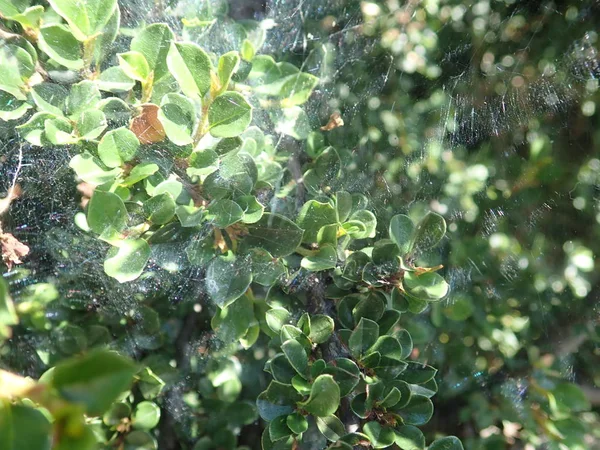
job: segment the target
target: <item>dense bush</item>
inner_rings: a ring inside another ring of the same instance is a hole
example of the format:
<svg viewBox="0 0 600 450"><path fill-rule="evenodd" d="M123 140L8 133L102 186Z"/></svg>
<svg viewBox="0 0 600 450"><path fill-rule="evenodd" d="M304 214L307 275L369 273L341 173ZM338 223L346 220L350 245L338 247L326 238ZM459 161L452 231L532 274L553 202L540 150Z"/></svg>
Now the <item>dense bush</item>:
<svg viewBox="0 0 600 450"><path fill-rule="evenodd" d="M582 449L598 447L600 423L590 404L598 404L597 292L594 255L598 254L598 158L594 151L598 64L592 5L518 5L511 1L375 2L272 2L261 21L230 19L225 1L0 1L0 120L2 189L8 194L0 205L3 277L0 281L0 430L8 448L309 449L340 448L461 449L460 437L469 449L539 448ZM552 41L558 29L569 31Z"/></svg>

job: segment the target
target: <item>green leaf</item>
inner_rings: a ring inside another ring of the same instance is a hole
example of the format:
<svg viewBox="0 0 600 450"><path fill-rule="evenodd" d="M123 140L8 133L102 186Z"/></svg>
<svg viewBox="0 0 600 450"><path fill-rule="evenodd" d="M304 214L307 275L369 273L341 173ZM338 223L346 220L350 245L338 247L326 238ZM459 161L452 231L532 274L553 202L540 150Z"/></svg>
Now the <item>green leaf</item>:
<svg viewBox="0 0 600 450"><path fill-rule="evenodd" d="M133 168L125 179L122 183L123 186L131 186L140 181L141 181L157 172L159 169L158 165L151 163L140 163Z"/></svg>
<svg viewBox="0 0 600 450"><path fill-rule="evenodd" d="M250 61L254 58L256 51L252 42L247 39L246 39L242 42L242 46L240 52L242 58L246 61Z"/></svg>
<svg viewBox="0 0 600 450"><path fill-rule="evenodd" d="M564 382L558 384L551 392L554 397L558 411L568 413L572 411L575 412L587 411L591 408L590 401L579 387L571 383Z"/></svg>
<svg viewBox="0 0 600 450"><path fill-rule="evenodd" d="M448 436L443 438L435 440L428 448L428 450L463 450L463 446L461 442L457 437L453 436Z"/></svg>
<svg viewBox="0 0 600 450"><path fill-rule="evenodd" d="M415 272L406 272L403 281L403 285L409 295L415 297L420 300L429 301L438 301L442 299L448 294L449 286L445 280L437 272L426 272L419 275Z"/></svg>
<svg viewBox="0 0 600 450"><path fill-rule="evenodd" d="M243 211L243 215L241 221L245 223L250 224L258 222L263 215L265 207L252 195L242 196L235 199L236 203L241 207Z"/></svg>
<svg viewBox="0 0 600 450"><path fill-rule="evenodd" d="M283 352L291 365L300 375L305 376L307 375L308 367L308 356L302 345L297 341L292 339L283 343L281 346Z"/></svg>
<svg viewBox="0 0 600 450"><path fill-rule="evenodd" d="M84 111L90 109L95 109L101 98L101 95L95 83L88 80L84 80L71 86L71 89L69 95L66 100L66 111L69 116L76 119Z"/></svg>
<svg viewBox="0 0 600 450"><path fill-rule="evenodd" d="M119 7L116 7L103 28L102 33L98 34L94 41L93 48L94 53L93 58L96 65L96 69L100 67L105 58L113 55L113 44L119 31L121 23L121 16Z"/></svg>
<svg viewBox="0 0 600 450"><path fill-rule="evenodd" d="M172 196L168 193L162 193L152 197L144 202L143 207L144 212L148 220L154 224L162 225L170 221L174 217L176 205Z"/></svg>
<svg viewBox="0 0 600 450"><path fill-rule="evenodd" d="M359 302L353 307L352 312L354 323L358 323L363 317L375 321L379 321L382 317L386 309L386 298L379 292L375 291L366 296L363 296Z"/></svg>
<svg viewBox="0 0 600 450"><path fill-rule="evenodd" d="M250 251L252 263L253 282L268 287L274 285L279 278L285 273L285 267L282 261L273 257L270 253L263 249L255 248Z"/></svg>
<svg viewBox="0 0 600 450"><path fill-rule="evenodd" d="M5 0L0 2L0 13L7 18L18 22L25 28L29 28L35 30L39 28L40 20L44 12L44 7L40 5L32 6L24 8L30 2L23 2L17 9L10 3L18 3L14 0Z"/></svg>
<svg viewBox="0 0 600 450"><path fill-rule="evenodd" d="M17 99L12 95L7 92L0 90L0 120L8 121L12 120L16 120L24 116L27 112L27 111L33 107L29 104Z"/></svg>
<svg viewBox="0 0 600 450"><path fill-rule="evenodd" d="M400 250L400 256L403 256L407 254L412 250L413 244L413 237L415 230L412 220L407 215L396 215L391 218L389 229L389 235L391 240L397 245Z"/></svg>
<svg viewBox="0 0 600 450"><path fill-rule="evenodd" d="M165 386L165 382L148 368L147 367L141 370L137 375L139 379L137 384L144 399L153 399L159 396Z"/></svg>
<svg viewBox="0 0 600 450"><path fill-rule="evenodd" d="M52 443L52 425L44 414L38 410L27 406L10 404L9 402L4 401L0 403L0 435L2 438L0 445L1 450L49 450L53 448Z"/></svg>
<svg viewBox="0 0 600 450"><path fill-rule="evenodd" d="M292 433L291 429L287 425L286 420L286 416L282 415L282 416L277 417L269 423L269 433L271 441L275 442L276 441L289 437Z"/></svg>
<svg viewBox="0 0 600 450"><path fill-rule="evenodd" d="M306 411L318 417L323 417L333 415L338 408L340 401L340 391L339 387L331 375L320 375L315 380L312 386L309 398L304 402L299 403Z"/></svg>
<svg viewBox="0 0 600 450"><path fill-rule="evenodd" d="M39 48L53 60L65 67L72 70L78 70L82 69L84 65L82 47L80 42L75 37L67 26L60 24L51 24L44 26L40 29L38 42Z"/></svg>
<svg viewBox="0 0 600 450"><path fill-rule="evenodd" d="M67 145L76 143L77 139L74 134L71 122L64 118L60 117L56 117L51 119L46 119L44 122L44 135L53 145Z"/></svg>
<svg viewBox="0 0 600 450"><path fill-rule="evenodd" d="M355 307L364 297L359 294L353 294L343 297L337 305L338 319L343 326L349 329L353 329L355 325L353 311Z"/></svg>
<svg viewBox="0 0 600 450"><path fill-rule="evenodd" d="M100 160L92 155L88 152L84 152L84 153L76 155L70 161L69 165L76 173L79 178L88 183L95 185L100 185L109 182L114 181L117 176L121 173L121 170L117 168L110 170L105 170Z"/></svg>
<svg viewBox="0 0 600 450"><path fill-rule="evenodd" d="M211 326L216 333L218 338L227 343L236 341L244 336L252 324L255 320L252 301L248 296L244 295L228 306L216 311L211 322Z"/></svg>
<svg viewBox="0 0 600 450"><path fill-rule="evenodd" d="M49 3L56 12L65 19L71 28L73 33L78 40L83 41L103 31L114 11L118 7L117 0L49 0Z"/></svg>
<svg viewBox="0 0 600 450"><path fill-rule="evenodd" d="M218 155L213 149L204 149L206 150L194 151L189 158L189 166L186 170L188 176L191 177L197 176L199 177L211 174L219 169L219 160Z"/></svg>
<svg viewBox="0 0 600 450"><path fill-rule="evenodd" d="M81 139L90 140L96 139L106 129L107 125L106 117L102 111L98 110L86 110L88 111L83 111L78 119L76 126L77 131Z"/></svg>
<svg viewBox="0 0 600 450"><path fill-rule="evenodd" d="M265 371L270 372L275 380L282 383L291 384L293 379L299 376L294 368L290 364L287 358L284 354L280 353L267 362L265 366Z"/></svg>
<svg viewBox="0 0 600 450"><path fill-rule="evenodd" d="M144 55L149 67L150 71L154 72L153 77L154 81L159 80L169 72L167 61L167 56L171 47L171 43L174 39L174 34L167 24L155 23L145 27L145 28L135 35L131 42L130 47L132 51L136 51Z"/></svg>
<svg viewBox="0 0 600 450"><path fill-rule="evenodd" d="M258 86L271 84L281 78L281 71L272 56L266 55L256 55L252 61L252 69L247 78L255 83L254 84Z"/></svg>
<svg viewBox="0 0 600 450"><path fill-rule="evenodd" d="M215 251L213 247L214 243L211 235L203 237L197 237L193 239L185 249L186 254L191 264L197 266L204 266L214 257Z"/></svg>
<svg viewBox="0 0 600 450"><path fill-rule="evenodd" d="M425 438L422 432L417 427L410 425L405 425L399 427L395 429L395 442L398 447L403 450L425 450Z"/></svg>
<svg viewBox="0 0 600 450"><path fill-rule="evenodd" d="M127 434L124 441L125 445L124 450L157 450L158 446L156 441L150 433L146 431L136 430Z"/></svg>
<svg viewBox="0 0 600 450"><path fill-rule="evenodd" d="M120 67L126 75L132 79L145 83L148 79L150 75L150 68L143 54L135 51L131 51L129 52L121 53L117 55Z"/></svg>
<svg viewBox="0 0 600 450"><path fill-rule="evenodd" d="M313 343L317 344L321 344L327 341L331 336L333 332L334 328L334 322L332 318L328 316L320 314L318 314L311 317L311 327L310 332L308 337Z"/></svg>
<svg viewBox="0 0 600 450"><path fill-rule="evenodd" d="M243 218L243 210L238 204L231 200L225 199L217 200L217 201L208 207L208 219L213 221L215 226L221 228L225 228L238 222Z"/></svg>
<svg viewBox="0 0 600 450"><path fill-rule="evenodd" d="M433 413L433 405L430 399L421 395L412 395L408 404L397 412L402 418L407 425L417 425L417 426L426 424L430 419Z"/></svg>
<svg viewBox="0 0 600 450"><path fill-rule="evenodd" d="M331 362L330 362L325 370L325 373L333 375L334 379L340 388L340 396L344 397L350 394L359 382L361 375L359 368L352 360L345 358L338 358Z"/></svg>
<svg viewBox="0 0 600 450"><path fill-rule="evenodd" d="M400 343L395 337L387 335L379 337L375 343L365 352L368 354L372 352L377 352L383 357L389 358L391 359L400 361L402 358L402 348Z"/></svg>
<svg viewBox="0 0 600 450"><path fill-rule="evenodd" d="M311 126L306 112L301 108L297 106L272 111L270 115L277 133L283 134L299 140L303 140L307 138L311 130Z"/></svg>
<svg viewBox="0 0 600 450"><path fill-rule="evenodd" d="M266 391L262 392L257 399L257 408L260 415L265 421L270 421L281 415L287 415L293 412L296 402L302 398L298 393L291 385L282 383L275 381L271 381Z"/></svg>
<svg viewBox="0 0 600 450"><path fill-rule="evenodd" d="M127 418L128 419L131 414L131 408L129 404L125 403L113 403L108 411L105 412L102 419L104 424L108 426L115 426L119 424L123 418Z"/></svg>
<svg viewBox="0 0 600 450"><path fill-rule="evenodd" d="M172 42L169 49L166 60L169 71L177 81L184 95L191 97L202 98L210 89L212 64L210 59L206 53L196 44L188 42Z"/></svg>
<svg viewBox="0 0 600 450"><path fill-rule="evenodd" d="M220 256L212 260L207 269L205 282L208 293L214 302L220 307L225 307L232 303L244 294L250 285L252 278L251 266L246 261L236 258L232 252L228 252L226 255Z"/></svg>
<svg viewBox="0 0 600 450"><path fill-rule="evenodd" d="M108 122L116 126L127 125L132 115L132 108L125 102L117 97L109 97L98 102L97 108L105 113ZM99 87L100 83L98 83Z"/></svg>
<svg viewBox="0 0 600 450"><path fill-rule="evenodd" d="M286 416L286 424L294 434L301 434L305 432L308 428L308 422L305 417L298 413L294 413Z"/></svg>
<svg viewBox="0 0 600 450"><path fill-rule="evenodd" d="M402 375L402 379L409 383L414 384L421 384L425 383L430 380L436 375L437 371L435 368L426 364L414 361L407 361L408 366Z"/></svg>
<svg viewBox="0 0 600 450"><path fill-rule="evenodd" d="M91 230L98 235L112 237L115 233L119 233L127 226L128 214L125 206L121 198L116 194L96 189L89 202L87 214L87 223Z"/></svg>
<svg viewBox="0 0 600 450"><path fill-rule="evenodd" d="M144 401L139 403L136 407L132 417L132 423L133 427L145 430L149 430L155 427L159 422L161 414L161 410L155 403L148 401Z"/></svg>
<svg viewBox="0 0 600 450"><path fill-rule="evenodd" d="M284 98L281 103L284 108L303 104L307 101L318 83L318 78L310 74L301 72L288 78L282 86L279 95Z"/></svg>
<svg viewBox="0 0 600 450"><path fill-rule="evenodd" d="M319 230L324 226L337 223L337 213L335 208L329 203L324 203L314 200L310 200L304 204L298 215L296 222L298 226L304 229L303 243L316 243Z"/></svg>
<svg viewBox="0 0 600 450"><path fill-rule="evenodd" d="M352 332L349 339L348 344L351 352L354 357L359 357L365 354L366 351L375 344L379 336L379 327L377 323L369 319L361 318L356 328Z"/></svg>
<svg viewBox="0 0 600 450"><path fill-rule="evenodd" d="M224 156L220 163L219 171L210 174L204 181L203 186L205 192L212 198L217 199L235 196L249 195L253 188L257 178L257 169L254 161L252 157L246 153L233 153Z"/></svg>
<svg viewBox="0 0 600 450"><path fill-rule="evenodd" d="M30 4L30 0L0 0L0 14L8 18L19 14L23 12Z"/></svg>
<svg viewBox="0 0 600 450"><path fill-rule="evenodd" d="M294 252L301 242L303 234L303 230L290 220L283 216L272 213L265 213L257 223L248 225L248 234L244 240L244 244L249 248L257 247L265 249L275 257L281 257L286 256Z"/></svg>
<svg viewBox="0 0 600 450"><path fill-rule="evenodd" d="M128 239L121 242L118 247L114 247L110 249L104 262L104 269L106 274L116 279L121 283L137 279L143 271L150 257L151 252L150 247L144 239Z"/></svg>
<svg viewBox="0 0 600 450"><path fill-rule="evenodd" d="M425 250L433 247L439 243L446 233L446 223L443 217L438 214L430 212L417 224L414 236L414 246L420 250Z"/></svg>
<svg viewBox="0 0 600 450"><path fill-rule="evenodd" d="M9 294L7 284L1 276L0 278L0 338L9 338L11 335L11 331L10 326L18 324L19 321L13 302ZM4 339L0 339L1 344Z"/></svg>
<svg viewBox="0 0 600 450"><path fill-rule="evenodd" d="M100 90L115 93L129 92L135 86L135 82L125 73L121 67L114 66L116 67L110 67L101 73L96 82L97 85Z"/></svg>
<svg viewBox="0 0 600 450"><path fill-rule="evenodd" d="M221 90L226 90L228 86L232 76L237 70L240 62L240 58L238 52L229 52L224 54L219 58L218 67L218 75L221 87Z"/></svg>
<svg viewBox="0 0 600 450"><path fill-rule="evenodd" d="M279 333L284 325L288 323L291 315L286 309L280 307L276 307L267 311L265 315L266 322L270 329L274 331L275 333Z"/></svg>
<svg viewBox="0 0 600 450"><path fill-rule="evenodd" d="M209 126L210 134L215 137L233 137L238 136L243 133L249 125L252 119L252 108L245 98L239 93L235 92L225 92L216 98L209 107L208 114Z"/></svg>
<svg viewBox="0 0 600 450"><path fill-rule="evenodd" d="M399 389L393 386L388 393L386 390L386 395L382 400L378 402L381 407L386 408L392 407L400 401L401 397L401 393Z"/></svg>
<svg viewBox="0 0 600 450"><path fill-rule="evenodd" d="M365 225L365 230L351 233L349 233L352 238L359 239L371 238L375 237L376 232L377 220L374 214L367 210L359 210L350 215L350 220L360 222Z"/></svg>
<svg viewBox="0 0 600 450"><path fill-rule="evenodd" d="M394 443L395 435L394 431L391 427L383 426L377 422L371 421L366 423L363 427L363 431L368 437L371 442L371 445L376 449L388 447Z"/></svg>
<svg viewBox="0 0 600 450"><path fill-rule="evenodd" d="M108 409L121 393L129 388L137 369L133 362L111 351L103 350L95 350L83 356L67 360L58 364L54 369L51 382L53 387L57 389L60 395L67 400L84 405L89 416L98 416Z"/></svg>
<svg viewBox="0 0 600 450"><path fill-rule="evenodd" d="M337 254L336 250L333 246L327 245L320 248L316 254L304 257L301 262L301 266L306 269L314 272L331 269L336 267L337 259Z"/></svg>
<svg viewBox="0 0 600 450"><path fill-rule="evenodd" d="M27 100L22 90L25 86L25 82L35 72L35 66L32 56L24 49L16 45L10 44L5 44L0 49L0 90L4 91L12 95L19 100Z"/></svg>
<svg viewBox="0 0 600 450"><path fill-rule="evenodd" d="M321 433L330 441L334 442L338 441L341 437L347 434L344 425L338 417L334 415L330 415L325 417L317 417L315 421L318 428Z"/></svg>
<svg viewBox="0 0 600 450"><path fill-rule="evenodd" d="M134 133L125 127L122 127L109 131L103 136L98 145L98 154L103 163L110 167L120 167L124 162L129 161L134 157L138 150L140 143L138 139Z"/></svg>
<svg viewBox="0 0 600 450"><path fill-rule="evenodd" d="M166 95L162 98L160 108L158 112L158 118L165 130L165 132L170 141L179 146L187 145L193 143L192 134L195 123L195 109L193 103L186 97L179 94L172 93Z"/></svg>

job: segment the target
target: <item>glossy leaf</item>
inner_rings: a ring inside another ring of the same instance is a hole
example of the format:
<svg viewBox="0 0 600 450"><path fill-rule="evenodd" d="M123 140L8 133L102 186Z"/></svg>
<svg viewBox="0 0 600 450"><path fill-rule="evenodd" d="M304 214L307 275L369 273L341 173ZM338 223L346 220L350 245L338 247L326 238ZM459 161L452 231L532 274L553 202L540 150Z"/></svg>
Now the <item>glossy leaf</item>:
<svg viewBox="0 0 600 450"><path fill-rule="evenodd" d="M329 245L320 248L315 254L304 257L301 262L301 266L305 269L316 272L331 269L336 267L337 259L337 254L335 248Z"/></svg>
<svg viewBox="0 0 600 450"><path fill-rule="evenodd" d="M124 204L120 197L113 193L99 190L95 190L88 206L87 217L87 222L91 230L95 233L100 235L111 236L115 233L121 232L127 225L128 214Z"/></svg>
<svg viewBox="0 0 600 450"><path fill-rule="evenodd" d="M215 99L209 108L208 112L209 128L211 135L215 137L233 137L238 136L243 133L249 125L252 119L252 108L243 96L236 92L225 92Z"/></svg>
<svg viewBox="0 0 600 450"><path fill-rule="evenodd" d="M119 167L125 162L131 160L135 155L138 150L140 143L134 133L123 127L113 130L111 130L104 135L98 145L98 154L103 163L110 167Z"/></svg>
<svg viewBox="0 0 600 450"><path fill-rule="evenodd" d="M337 214L335 208L329 203L322 203L315 200L311 200L304 204L297 217L296 222L300 228L305 230L303 238L303 242L308 243L312 243L317 242L318 231L324 226L337 223Z"/></svg>
<svg viewBox="0 0 600 450"><path fill-rule="evenodd" d="M101 32L109 20L117 6L117 0L48 0L53 9L67 21L75 36L78 40L83 41Z"/></svg>
<svg viewBox="0 0 600 450"><path fill-rule="evenodd" d="M318 428L321 433L330 441L335 442L339 440L340 438L346 434L346 431L344 425L338 417L334 415L331 415L323 417L317 417L315 421Z"/></svg>
<svg viewBox="0 0 600 450"><path fill-rule="evenodd" d="M425 250L433 247L439 243L446 233L446 223L443 217L438 214L430 212L422 218L416 227L414 238L414 243L415 247L421 250Z"/></svg>
<svg viewBox="0 0 600 450"><path fill-rule="evenodd" d="M439 301L447 295L449 290L449 286L445 280L436 272L427 272L419 275L415 272L406 272L404 277L403 284L408 294L417 298L418 299L428 301Z"/></svg>
<svg viewBox="0 0 600 450"><path fill-rule="evenodd" d="M378 338L379 334L379 328L376 322L365 318L361 318L356 328L352 332L349 339L348 345L353 356L358 357L362 356L368 349L374 345Z"/></svg>
<svg viewBox="0 0 600 450"><path fill-rule="evenodd" d="M55 61L68 69L77 70L82 69L84 64L82 47L80 42L76 39L69 28L61 24L52 24L44 26L40 29L38 45L42 51Z"/></svg>
<svg viewBox="0 0 600 450"><path fill-rule="evenodd" d="M220 84L222 90L226 89L228 86L232 76L237 70L239 66L240 60L239 54L236 52L229 52L224 54L219 58L218 67L218 75Z"/></svg>
<svg viewBox="0 0 600 450"><path fill-rule="evenodd" d="M153 78L155 81L159 80L168 73L167 58L171 45L171 43L174 39L174 35L168 25L160 23L155 23L147 26L133 37L131 44L131 50L141 53L145 58L148 64L149 69L153 74Z"/></svg>
<svg viewBox="0 0 600 450"><path fill-rule="evenodd" d="M150 75L150 68L143 54L135 51L131 51L129 52L121 53L117 55L120 67L127 76L134 80L142 82L146 82L146 81Z"/></svg>
<svg viewBox="0 0 600 450"><path fill-rule="evenodd" d="M401 450L425 450L425 438L422 432L417 427L410 425L404 425L395 429L395 442Z"/></svg>
<svg viewBox="0 0 600 450"><path fill-rule="evenodd" d="M149 430L155 427L159 422L161 414L161 410L155 403L148 401L144 401L137 404L132 417L133 427L145 430Z"/></svg>
<svg viewBox="0 0 600 450"><path fill-rule="evenodd" d="M283 352L288 360L291 366L302 376L306 376L308 367L308 356L306 352L302 346L298 341L292 339L283 343L281 347Z"/></svg>
<svg viewBox="0 0 600 450"><path fill-rule="evenodd" d="M230 251L228 254L216 258L212 260L207 269L205 282L208 293L213 301L220 307L225 307L232 303L244 294L248 288L252 280L252 276L251 267L244 261L235 257Z"/></svg>
<svg viewBox="0 0 600 450"><path fill-rule="evenodd" d="M209 91L211 84L211 76L212 64L207 54L196 44L189 42L172 42L166 58L167 65L170 72L178 82L182 91L186 96L194 98L202 98Z"/></svg>
<svg viewBox="0 0 600 450"><path fill-rule="evenodd" d="M263 248L276 257L286 256L294 252L296 248L300 245L303 234L303 230L290 220L285 217L278 214L270 213L265 213L261 219L254 224L248 225L248 234L245 238L244 242L246 246Z"/></svg>
<svg viewBox="0 0 600 450"><path fill-rule="evenodd" d="M443 438L435 440L428 448L428 450L463 450L463 446L460 440L453 436L448 436Z"/></svg>
<svg viewBox="0 0 600 450"><path fill-rule="evenodd" d="M370 441L372 446L376 449L388 447L394 443L395 434L391 427L383 426L379 423L374 421L368 421L363 427L363 431L368 437Z"/></svg>
<svg viewBox="0 0 600 450"><path fill-rule="evenodd" d="M150 247L144 239L128 239L120 243L118 247L114 247L110 249L104 262L104 269L106 274L116 279L122 283L134 280L140 276L144 269L150 257L151 252Z"/></svg>
<svg viewBox="0 0 600 450"><path fill-rule="evenodd" d="M83 356L68 360L58 364L53 371L51 383L58 391L63 398L84 405L88 414L92 416L99 415L106 411L119 394L128 389L137 370L136 366L129 360L112 351L102 350L95 350Z"/></svg>
<svg viewBox="0 0 600 450"><path fill-rule="evenodd" d="M400 255L402 256L408 254L412 250L413 244L413 236L415 232L415 227L411 219L405 215L396 215L391 218L389 229L389 235L391 240L397 245L400 250Z"/></svg>
<svg viewBox="0 0 600 450"><path fill-rule="evenodd" d="M306 401L299 403L306 411L318 417L323 417L331 415L338 409L340 398L340 392L339 387L331 375L321 375L316 378L312 386L310 396Z"/></svg>

